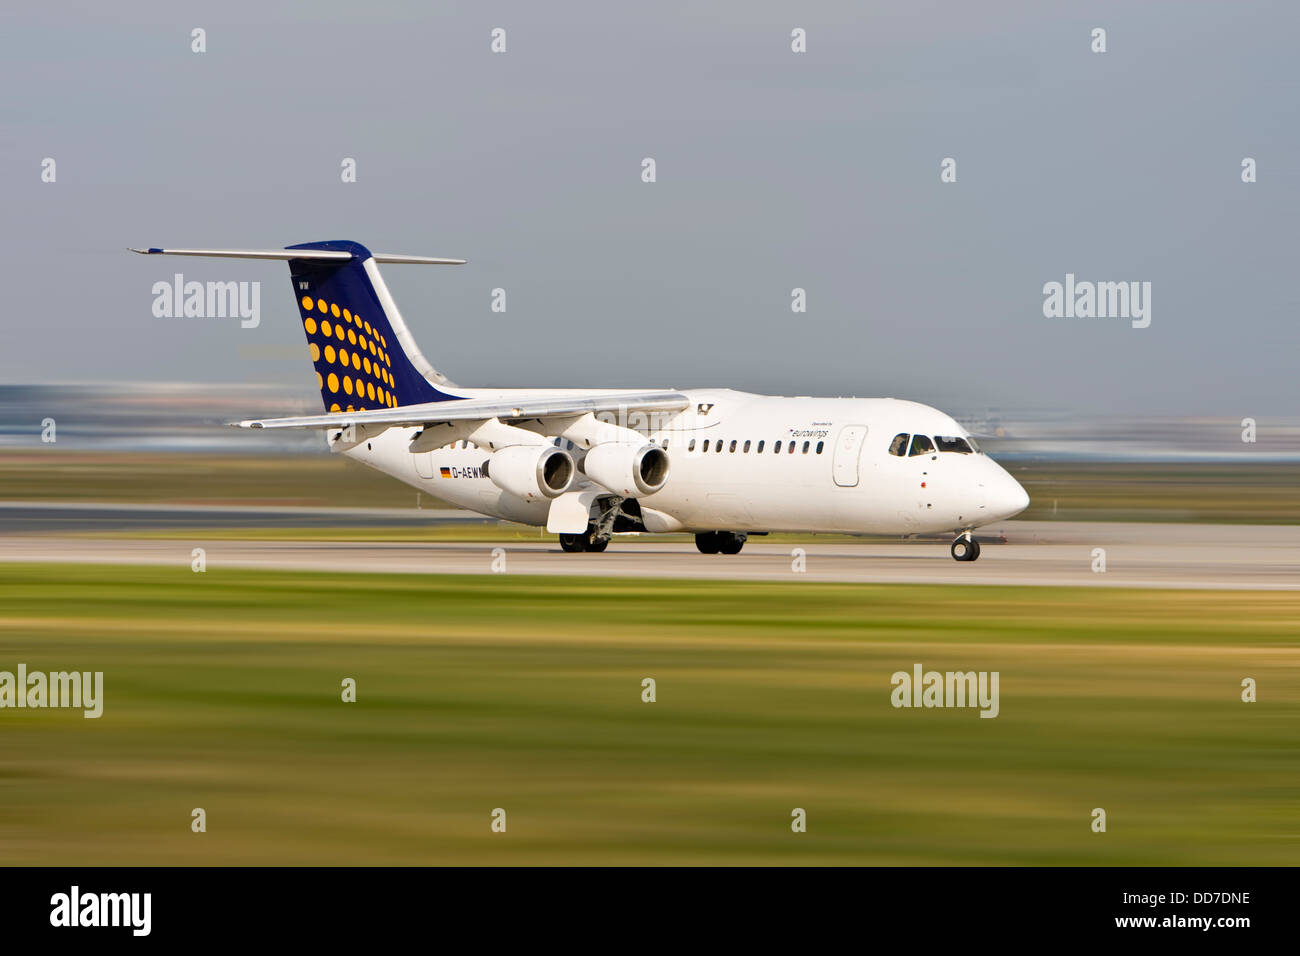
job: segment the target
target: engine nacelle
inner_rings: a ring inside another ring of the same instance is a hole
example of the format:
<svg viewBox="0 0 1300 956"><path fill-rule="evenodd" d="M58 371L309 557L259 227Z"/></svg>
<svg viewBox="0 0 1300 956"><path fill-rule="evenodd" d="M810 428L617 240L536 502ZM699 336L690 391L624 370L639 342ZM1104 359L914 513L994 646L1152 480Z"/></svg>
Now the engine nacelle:
<svg viewBox="0 0 1300 956"><path fill-rule="evenodd" d="M558 497L570 488L576 472L575 462L569 452L551 445L517 445L503 448L493 453L483 466L483 472L493 483L503 490L527 501Z"/></svg>
<svg viewBox="0 0 1300 956"><path fill-rule="evenodd" d="M596 445L587 452L581 468L589 478L608 489L624 496L649 495L662 489L668 476L669 462L667 453L661 448L649 444L641 446L629 443L609 442Z"/></svg>

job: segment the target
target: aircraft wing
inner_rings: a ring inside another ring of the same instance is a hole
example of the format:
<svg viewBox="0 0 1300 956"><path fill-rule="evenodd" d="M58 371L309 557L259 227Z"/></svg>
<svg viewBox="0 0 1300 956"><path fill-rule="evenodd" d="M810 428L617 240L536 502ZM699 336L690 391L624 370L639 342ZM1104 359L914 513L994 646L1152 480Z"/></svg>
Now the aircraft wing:
<svg viewBox="0 0 1300 956"><path fill-rule="evenodd" d="M294 428L311 429L369 425L385 427L422 426L456 422L483 421L495 418L505 422L549 418L568 418L590 413L615 412L621 416L632 412L679 411L690 406L690 400L678 392L662 391L658 392L617 392L529 397L510 400L468 398L365 411L325 413L319 415L247 420L231 423L235 427L258 429Z"/></svg>

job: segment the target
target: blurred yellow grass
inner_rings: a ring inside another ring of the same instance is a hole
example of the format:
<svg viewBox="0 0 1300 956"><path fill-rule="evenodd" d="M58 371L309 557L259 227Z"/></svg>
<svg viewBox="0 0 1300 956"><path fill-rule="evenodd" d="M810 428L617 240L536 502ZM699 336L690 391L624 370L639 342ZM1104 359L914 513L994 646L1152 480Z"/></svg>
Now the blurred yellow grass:
<svg viewBox="0 0 1300 956"><path fill-rule="evenodd" d="M347 575L229 570L7 565L0 569L0 668L104 670L105 716L96 722L68 712L0 710L0 858L12 864L543 863L1278 864L1299 860L1300 596L1284 593L654 581L493 576ZM889 705L890 674L918 662L936 670L999 670L1001 716L980 720L975 710L896 710ZM191 808L206 808L209 832L190 833ZM1258 680L1259 703L1240 702L1240 680ZM339 701L344 676L358 680L358 703ZM1090 832L1092 808L1107 809L1108 833ZM808 833L790 832L792 808L808 811ZM656 678L658 702L641 703L641 678ZM489 832L493 808L507 809L507 833Z"/></svg>

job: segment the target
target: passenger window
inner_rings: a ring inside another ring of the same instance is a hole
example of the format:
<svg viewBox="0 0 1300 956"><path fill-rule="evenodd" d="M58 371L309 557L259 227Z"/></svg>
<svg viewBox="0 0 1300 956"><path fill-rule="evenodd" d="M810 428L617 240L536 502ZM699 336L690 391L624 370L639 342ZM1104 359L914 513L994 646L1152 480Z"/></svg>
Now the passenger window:
<svg viewBox="0 0 1300 956"><path fill-rule="evenodd" d="M749 453L751 444L750 440L745 440L743 447L743 453Z"/></svg>
<svg viewBox="0 0 1300 956"><path fill-rule="evenodd" d="M955 437L935 436L935 442L937 447L940 452L955 452L963 454L971 454L971 448L963 438L959 437Z"/></svg>
<svg viewBox="0 0 1300 956"><path fill-rule="evenodd" d="M688 444L688 451L694 451L696 444L696 439L692 438Z"/></svg>
<svg viewBox="0 0 1300 956"><path fill-rule="evenodd" d="M794 441L790 441L787 446L788 453L791 454L795 453L797 443Z"/></svg>
<svg viewBox="0 0 1300 956"><path fill-rule="evenodd" d="M762 453L764 449L765 440L760 440L756 447L756 453Z"/></svg>
<svg viewBox="0 0 1300 956"><path fill-rule="evenodd" d="M737 441L733 439L730 443L729 449L730 453L735 453L737 446Z"/></svg>
<svg viewBox="0 0 1300 956"><path fill-rule="evenodd" d="M818 441L816 448L816 454L820 455L823 451L824 447L824 442Z"/></svg>
<svg viewBox="0 0 1300 956"><path fill-rule="evenodd" d="M894 437L889 447L889 454L900 457L905 456L910 435L906 433L900 433Z"/></svg>
<svg viewBox="0 0 1300 956"><path fill-rule="evenodd" d="M929 437L922 435L914 435L912 441L911 448L909 452L909 456L917 456L934 452L934 446Z"/></svg>
<svg viewBox="0 0 1300 956"><path fill-rule="evenodd" d="M779 454L782 448L782 442L778 440L774 446L774 453Z"/></svg>
<svg viewBox="0 0 1300 956"><path fill-rule="evenodd" d="M802 453L807 454L810 449L810 442L804 441L802 448Z"/></svg>
<svg viewBox="0 0 1300 956"><path fill-rule="evenodd" d="M720 454L723 450L724 444L724 440L717 440L715 446L715 452Z"/></svg>

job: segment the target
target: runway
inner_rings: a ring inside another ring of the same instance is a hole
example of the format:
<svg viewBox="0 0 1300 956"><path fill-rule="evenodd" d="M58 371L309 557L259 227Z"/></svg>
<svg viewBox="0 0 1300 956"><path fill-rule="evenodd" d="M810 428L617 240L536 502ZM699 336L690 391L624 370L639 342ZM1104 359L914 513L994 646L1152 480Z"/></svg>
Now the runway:
<svg viewBox="0 0 1300 956"><path fill-rule="evenodd" d="M945 540L817 539L785 544L752 537L738 556L700 555L689 538L668 541L619 536L603 554L564 554L553 541L520 542L512 525L499 542L401 542L253 541L208 539L198 530L191 540L18 533L0 533L0 562L75 562L190 566L193 547L204 548L208 573L231 567L359 573L592 575L637 578L784 580L796 579L844 582L1290 590L1300 589L1300 527L1282 526L1011 522L979 533L983 544L981 559L970 564L952 561ZM1104 549L1105 571L1100 568L1097 548Z"/></svg>

